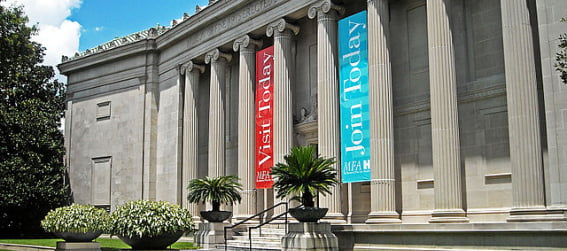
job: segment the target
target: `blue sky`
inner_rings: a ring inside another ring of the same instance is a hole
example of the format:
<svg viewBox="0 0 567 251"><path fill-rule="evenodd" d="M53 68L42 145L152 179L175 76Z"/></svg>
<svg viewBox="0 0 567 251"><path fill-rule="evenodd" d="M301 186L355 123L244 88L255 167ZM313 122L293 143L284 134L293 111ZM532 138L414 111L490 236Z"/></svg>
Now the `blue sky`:
<svg viewBox="0 0 567 251"><path fill-rule="evenodd" d="M192 15L195 11L195 5L206 6L209 0L83 0L79 8L75 8L71 10L71 15L68 19L79 23L82 27L79 42L79 50L83 51L118 37L123 36L155 26L158 23L163 26L170 26L170 22L174 19L178 19L182 17L184 12Z"/></svg>
<svg viewBox="0 0 567 251"><path fill-rule="evenodd" d="M183 13L194 14L196 5L207 6L209 0L3 0L0 4L4 6L22 6L29 19L28 25L36 25L39 29L39 33L31 39L38 42L45 47L44 65L57 66L61 61L61 55L72 57L76 52L83 51L114 39L153 27L158 24L169 27L172 20L182 18ZM66 82L66 78L58 73L56 68L56 78Z"/></svg>

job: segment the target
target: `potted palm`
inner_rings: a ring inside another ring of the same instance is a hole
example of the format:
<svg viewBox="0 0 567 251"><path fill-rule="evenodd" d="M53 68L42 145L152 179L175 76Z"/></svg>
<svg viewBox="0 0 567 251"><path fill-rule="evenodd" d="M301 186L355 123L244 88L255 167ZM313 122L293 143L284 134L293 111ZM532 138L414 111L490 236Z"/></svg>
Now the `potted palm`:
<svg viewBox="0 0 567 251"><path fill-rule="evenodd" d="M292 200L297 200L301 202L303 206L289 210L290 214L300 222L315 222L324 217L329 208L321 208L315 207L314 199L318 193L324 195L330 194L330 188L334 187L338 182L336 170L331 166L336 163L335 158L326 158L316 155L315 146L308 146L306 147L293 147L288 155L284 156L284 162L277 163L272 169L271 173L275 181L273 186L276 191L276 198L285 198L292 195Z"/></svg>
<svg viewBox="0 0 567 251"><path fill-rule="evenodd" d="M109 225L109 214L103 209L97 208L91 205L87 205L71 204L73 205L60 207L50 211L41 222L41 226L48 232L52 232L58 237L63 239L67 242L90 242L102 234L102 232L107 230Z"/></svg>
<svg viewBox="0 0 567 251"><path fill-rule="evenodd" d="M231 205L235 202L241 202L241 197L240 192L243 186L238 182L239 178L233 175L229 176L221 176L214 178L207 177L199 179L195 179L190 181L187 188L188 192L187 198L190 203L203 203L210 202L212 206L212 210L208 211L200 211L202 217L210 222L221 222L227 219L231 216L232 212L219 210L221 204Z"/></svg>

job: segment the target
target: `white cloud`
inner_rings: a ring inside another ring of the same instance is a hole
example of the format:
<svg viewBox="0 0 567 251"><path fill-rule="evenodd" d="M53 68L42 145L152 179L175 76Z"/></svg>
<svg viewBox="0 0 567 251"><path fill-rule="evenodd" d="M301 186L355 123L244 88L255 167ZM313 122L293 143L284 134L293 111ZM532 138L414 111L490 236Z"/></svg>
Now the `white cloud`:
<svg viewBox="0 0 567 251"><path fill-rule="evenodd" d="M39 24L40 31L38 35L33 38L33 40L41 43L46 49L46 54L44 58L44 64L54 66L61 62L61 56L66 55L71 56L78 51L79 45L80 30L81 28L80 24L73 21L65 20L58 26Z"/></svg>
<svg viewBox="0 0 567 251"><path fill-rule="evenodd" d="M13 3L24 6L24 11L28 16L31 24L39 23L45 25L50 25L59 26L65 19L71 15L71 9L80 7L81 0L8 0L5 2L9 5L13 4Z"/></svg>
<svg viewBox="0 0 567 251"><path fill-rule="evenodd" d="M32 40L39 42L46 48L44 60L45 65L55 66L61 62L61 55L71 56L78 51L81 26L78 22L67 20L70 15L73 8L79 8L82 0L8 0L1 3L6 6L14 5L24 5L24 11L29 19L29 25L37 25L39 29L39 34L33 37ZM57 79L64 81L65 77L59 74L58 70L55 68Z"/></svg>
<svg viewBox="0 0 567 251"><path fill-rule="evenodd" d="M105 28L102 26L100 27L95 27L95 31L98 32L103 30Z"/></svg>

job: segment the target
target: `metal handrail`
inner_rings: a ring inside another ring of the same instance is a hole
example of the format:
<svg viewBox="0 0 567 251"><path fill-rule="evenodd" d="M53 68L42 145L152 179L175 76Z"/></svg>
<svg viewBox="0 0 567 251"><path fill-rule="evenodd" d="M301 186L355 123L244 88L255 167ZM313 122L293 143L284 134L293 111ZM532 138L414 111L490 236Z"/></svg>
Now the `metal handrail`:
<svg viewBox="0 0 567 251"><path fill-rule="evenodd" d="M287 235L287 229L288 219L287 215L289 210L288 208L288 204L286 202L286 211L283 213L271 218L271 219L267 221L256 226L254 226L248 227L249 239L249 247L251 251L252 249L252 229L259 228L283 216L285 216L285 232Z"/></svg>
<svg viewBox="0 0 567 251"><path fill-rule="evenodd" d="M288 202L284 201L274 205L258 213L243 220L242 220L235 224L230 226L225 226L224 229L224 243L225 251L227 250L227 229L233 228L242 224L263 214L281 205L285 205L286 211L285 209L285 213L279 215L259 225L258 227L260 227L280 217L285 214L286 215L285 219L286 234L287 232L287 220L288 206ZM252 241L251 236L249 233L250 249L252 248ZM250 227L249 230L250 232Z"/></svg>

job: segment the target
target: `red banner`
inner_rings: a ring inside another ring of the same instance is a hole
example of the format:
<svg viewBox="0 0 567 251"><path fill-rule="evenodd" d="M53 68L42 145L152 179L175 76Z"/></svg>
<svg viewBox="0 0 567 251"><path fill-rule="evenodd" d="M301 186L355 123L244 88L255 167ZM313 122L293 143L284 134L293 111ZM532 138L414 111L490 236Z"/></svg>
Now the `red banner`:
<svg viewBox="0 0 567 251"><path fill-rule="evenodd" d="M256 53L256 138L255 144L256 148L256 156L255 160L256 170L256 188L260 189L267 188L271 188L273 184L273 180L270 174L273 163L273 87L273 45Z"/></svg>

